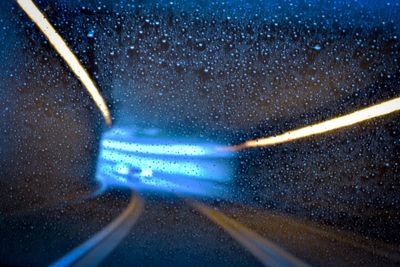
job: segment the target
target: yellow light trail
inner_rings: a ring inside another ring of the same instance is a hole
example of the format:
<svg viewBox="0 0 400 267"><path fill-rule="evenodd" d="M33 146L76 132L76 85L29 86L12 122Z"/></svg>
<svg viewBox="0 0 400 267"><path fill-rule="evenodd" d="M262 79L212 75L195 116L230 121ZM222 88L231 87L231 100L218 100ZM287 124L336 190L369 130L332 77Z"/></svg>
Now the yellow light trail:
<svg viewBox="0 0 400 267"><path fill-rule="evenodd" d="M78 77L93 99L96 105L101 112L107 125L111 127L112 121L109 110L102 96L87 72L80 63L75 55L67 45L60 35L57 32L50 23L45 16L31 0L17 0L18 5L21 7L28 16L38 27L47 38L51 44L54 48L70 67L74 74Z"/></svg>
<svg viewBox="0 0 400 267"><path fill-rule="evenodd" d="M359 123L367 120L385 115L400 110L400 96L391 100L387 101L341 116L322 122L286 132L282 134L274 136L252 140L247 141L241 144L234 146L226 147L223 149L236 151L248 148L271 146L277 144L293 141L297 139L303 138L327 132Z"/></svg>

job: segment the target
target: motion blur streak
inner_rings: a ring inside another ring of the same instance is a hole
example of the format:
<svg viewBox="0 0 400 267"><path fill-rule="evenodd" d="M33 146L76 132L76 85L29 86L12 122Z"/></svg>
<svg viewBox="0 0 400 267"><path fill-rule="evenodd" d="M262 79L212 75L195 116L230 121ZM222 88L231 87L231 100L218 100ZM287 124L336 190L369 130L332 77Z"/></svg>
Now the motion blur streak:
<svg viewBox="0 0 400 267"><path fill-rule="evenodd" d="M139 217L143 209L143 200L138 195L133 193L130 202L124 212L110 224L90 239L67 254L57 261L50 265L52 267L77 266L98 266L102 260L106 258L119 243L128 233Z"/></svg>
<svg viewBox="0 0 400 267"><path fill-rule="evenodd" d="M232 219L220 212L214 209L194 201L187 201L200 212L222 228L244 247L250 251L264 266L300 266L304 267L308 265L270 241L264 238Z"/></svg>
<svg viewBox="0 0 400 267"><path fill-rule="evenodd" d="M365 121L370 119L388 114L400 110L400 97L362 109L349 114L334 118L323 122L308 126L295 130L289 131L279 135L270 137L246 141L245 143L234 146L227 147L224 149L235 151L248 148L268 146L293 141L297 139L319 134L341 128Z"/></svg>
<svg viewBox="0 0 400 267"><path fill-rule="evenodd" d="M103 148L118 149L131 152L149 154L177 155L180 156L203 156L207 155L207 150L200 146L193 145L173 144L142 144L126 143L118 141L104 140L103 143Z"/></svg>
<svg viewBox="0 0 400 267"><path fill-rule="evenodd" d="M56 31L49 22L44 15L31 0L16 0L19 5L30 18L39 28L42 32L47 38L50 42L54 48L70 67L74 73L80 80L87 90L100 110L108 126L111 126L112 122L111 116L107 106L103 98L92 80L77 58L69 48L65 42L62 38Z"/></svg>

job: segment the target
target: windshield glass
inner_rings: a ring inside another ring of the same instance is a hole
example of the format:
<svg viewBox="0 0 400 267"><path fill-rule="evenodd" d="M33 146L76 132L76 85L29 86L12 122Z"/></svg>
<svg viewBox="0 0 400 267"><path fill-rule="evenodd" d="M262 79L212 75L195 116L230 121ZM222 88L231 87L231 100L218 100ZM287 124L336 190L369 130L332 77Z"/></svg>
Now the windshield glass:
<svg viewBox="0 0 400 267"><path fill-rule="evenodd" d="M14 266L135 266L371 266L400 264L398 223L400 218L400 76L400 1L340 0L128 1L18 0L0 2L0 115L0 264Z"/></svg>

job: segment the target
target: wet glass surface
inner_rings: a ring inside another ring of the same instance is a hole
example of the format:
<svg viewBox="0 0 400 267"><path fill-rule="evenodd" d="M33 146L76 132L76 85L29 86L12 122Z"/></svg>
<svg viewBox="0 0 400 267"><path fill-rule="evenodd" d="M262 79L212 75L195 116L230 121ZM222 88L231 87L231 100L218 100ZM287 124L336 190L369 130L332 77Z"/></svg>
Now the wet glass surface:
<svg viewBox="0 0 400 267"><path fill-rule="evenodd" d="M400 1L323 1L313 0L249 1L41 1L35 2L83 65L103 96L112 115L113 127L107 127L100 112L82 84L34 23L14 1L0 2L0 115L0 264L12 266L67 266L71 264L113 266L255 266L263 265L296 266L397 266L400 262L400 237L398 232L400 215L400 154L399 113L394 112L340 129L261 147L244 147L245 141L279 135L400 97Z"/></svg>

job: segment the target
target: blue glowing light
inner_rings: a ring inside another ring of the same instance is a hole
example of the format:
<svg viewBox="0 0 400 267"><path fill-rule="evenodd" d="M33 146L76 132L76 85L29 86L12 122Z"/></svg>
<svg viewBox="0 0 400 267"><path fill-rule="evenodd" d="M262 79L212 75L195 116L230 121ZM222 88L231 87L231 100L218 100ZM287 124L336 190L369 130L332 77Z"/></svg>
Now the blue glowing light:
<svg viewBox="0 0 400 267"><path fill-rule="evenodd" d="M143 153L148 154L168 155L191 156L203 156L212 153L212 151L208 151L206 147L197 146L195 145L173 144L160 144L156 145L150 144L142 144L121 142L119 141L105 140L101 143L104 148L117 149L129 152Z"/></svg>
<svg viewBox="0 0 400 267"><path fill-rule="evenodd" d="M134 188L136 190L147 190L202 195L221 195L226 193L226 185L231 181L231 173L232 153L219 150L219 145L201 143L197 141L185 142L164 138L158 138L146 133L141 135L132 130L115 128L104 134L100 144L100 151L96 175L97 180L105 187L113 186Z"/></svg>
<svg viewBox="0 0 400 267"><path fill-rule="evenodd" d="M183 162L172 160L165 160L155 157L147 158L149 157L138 156L126 153L116 152L103 149L101 156L104 160L112 162L124 163L128 167L139 168L140 170L144 169L148 169L169 174L177 174L191 176L203 176L203 168L201 168L197 165L191 162Z"/></svg>

